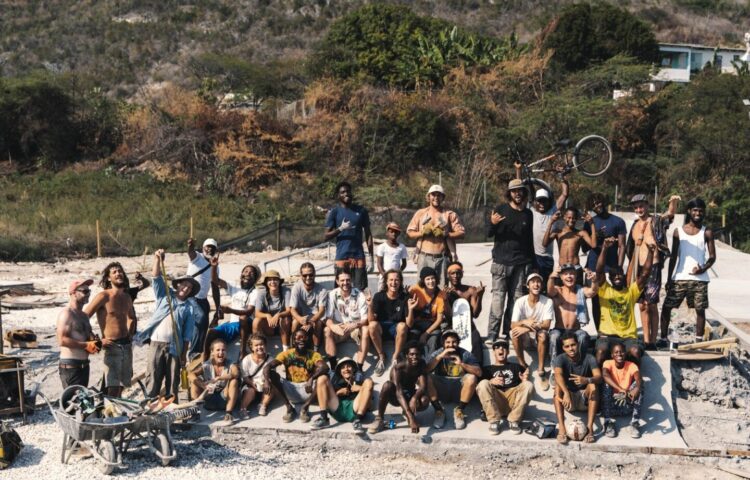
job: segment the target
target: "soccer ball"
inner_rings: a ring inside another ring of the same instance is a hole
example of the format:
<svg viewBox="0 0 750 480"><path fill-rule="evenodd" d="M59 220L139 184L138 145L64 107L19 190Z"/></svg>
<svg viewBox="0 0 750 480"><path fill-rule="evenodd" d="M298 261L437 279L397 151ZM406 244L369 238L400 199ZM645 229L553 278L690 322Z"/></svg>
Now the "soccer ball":
<svg viewBox="0 0 750 480"><path fill-rule="evenodd" d="M573 418L565 421L565 426L567 435L570 440L577 441L582 441L588 432L586 424L579 418Z"/></svg>

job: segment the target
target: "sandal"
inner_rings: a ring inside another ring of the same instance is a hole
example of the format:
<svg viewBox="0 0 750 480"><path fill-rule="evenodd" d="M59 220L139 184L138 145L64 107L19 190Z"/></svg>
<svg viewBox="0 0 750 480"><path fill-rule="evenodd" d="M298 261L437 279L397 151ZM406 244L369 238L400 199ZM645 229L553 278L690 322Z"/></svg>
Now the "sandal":
<svg viewBox="0 0 750 480"><path fill-rule="evenodd" d="M566 434L562 433L558 433L556 438L559 444L560 443L562 445L567 445L569 441L569 440Z"/></svg>
<svg viewBox="0 0 750 480"><path fill-rule="evenodd" d="M596 441L592 432L590 432L584 437L583 442L586 443L593 443Z"/></svg>

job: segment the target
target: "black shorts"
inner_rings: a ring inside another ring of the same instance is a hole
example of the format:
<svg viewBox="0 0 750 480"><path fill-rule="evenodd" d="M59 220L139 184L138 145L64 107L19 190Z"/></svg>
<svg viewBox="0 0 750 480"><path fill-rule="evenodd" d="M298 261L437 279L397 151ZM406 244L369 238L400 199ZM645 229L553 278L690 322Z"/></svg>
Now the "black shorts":
<svg viewBox="0 0 750 480"><path fill-rule="evenodd" d="M407 404L408 404L415 395L417 390L415 388L414 390L408 389L402 389L402 392L406 400ZM389 399L390 403L394 406L400 406L400 405L396 396L394 392L393 398Z"/></svg>
<svg viewBox="0 0 750 480"><path fill-rule="evenodd" d="M610 353L612 348L616 343L624 346L626 356L628 356L630 350L634 347L638 349L639 356L643 355L644 348L641 342L636 338L623 338L616 336L610 336L600 335L596 341L595 348L597 351L601 350L605 350L607 360L611 357Z"/></svg>
<svg viewBox="0 0 750 480"><path fill-rule="evenodd" d="M72 385L78 385L88 387L89 385L90 368L87 361L84 365L66 365L66 367L59 367L59 374L63 388L64 389Z"/></svg>

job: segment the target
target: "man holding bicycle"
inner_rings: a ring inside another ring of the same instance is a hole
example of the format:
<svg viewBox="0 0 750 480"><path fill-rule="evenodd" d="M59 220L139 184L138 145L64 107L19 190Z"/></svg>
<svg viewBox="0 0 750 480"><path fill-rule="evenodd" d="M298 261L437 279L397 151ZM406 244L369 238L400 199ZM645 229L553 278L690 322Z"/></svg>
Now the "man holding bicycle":
<svg viewBox="0 0 750 480"><path fill-rule="evenodd" d="M533 226L533 216L531 210L527 208L528 192L522 180L515 179L509 182L506 197L508 203L495 207L490 217L488 236L494 239L491 270L492 278L492 299L489 320L488 337L485 344L491 345L501 331L506 337L510 329L510 321L515 300L523 295L524 282L531 270L534 259Z"/></svg>

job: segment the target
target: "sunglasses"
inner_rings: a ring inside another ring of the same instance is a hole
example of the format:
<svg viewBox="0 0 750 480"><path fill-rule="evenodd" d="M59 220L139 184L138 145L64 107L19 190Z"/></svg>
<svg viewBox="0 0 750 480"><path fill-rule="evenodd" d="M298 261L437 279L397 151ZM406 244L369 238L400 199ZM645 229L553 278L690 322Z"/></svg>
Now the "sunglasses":
<svg viewBox="0 0 750 480"><path fill-rule="evenodd" d="M80 293L87 294L88 294L90 293L90 289L86 288L87 289L77 289L76 291Z"/></svg>

